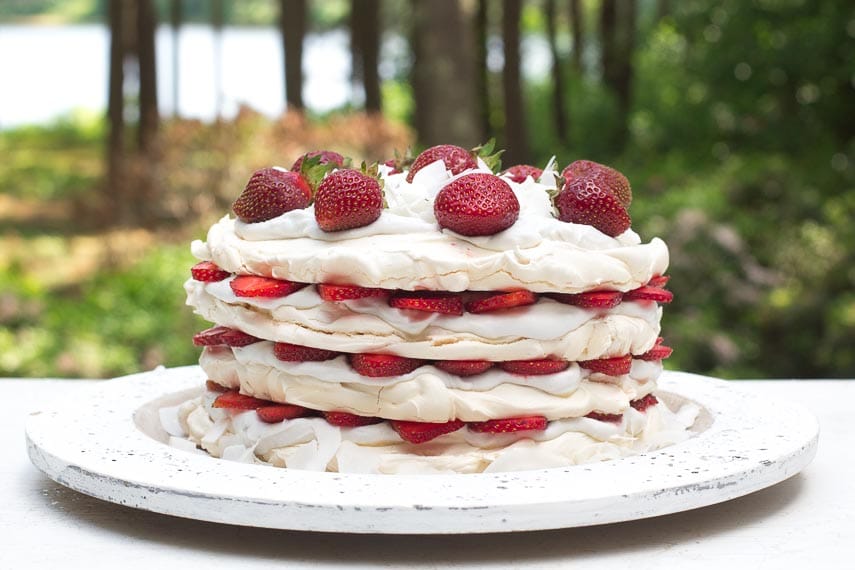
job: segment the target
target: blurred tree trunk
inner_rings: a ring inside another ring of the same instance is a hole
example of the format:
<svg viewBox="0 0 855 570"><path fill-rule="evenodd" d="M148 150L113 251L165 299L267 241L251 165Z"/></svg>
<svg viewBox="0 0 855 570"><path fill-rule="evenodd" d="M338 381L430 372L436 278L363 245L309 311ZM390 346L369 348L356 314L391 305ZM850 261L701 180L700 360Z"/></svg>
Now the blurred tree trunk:
<svg viewBox="0 0 855 570"><path fill-rule="evenodd" d="M635 40L636 16L636 1L617 2L613 0L603 0L600 15L600 32L601 36L603 80L607 87L615 94L618 110L617 148L622 148L626 141L629 133L629 113L631 106L633 77L632 62Z"/></svg>
<svg viewBox="0 0 855 570"><path fill-rule="evenodd" d="M379 113L381 109L381 89L378 69L381 31L380 26L380 0L351 0L351 14L350 18L352 63L354 78L362 83L363 87L365 100L364 105L366 111Z"/></svg>
<svg viewBox="0 0 855 570"><path fill-rule="evenodd" d="M286 101L290 109L302 111L304 107L302 95L303 74L302 63L303 40L306 28L306 0L280 0L280 27L283 39L285 69Z"/></svg>
<svg viewBox="0 0 855 570"><path fill-rule="evenodd" d="M159 123L156 70L155 37L157 22L155 8L152 0L137 0L137 43L139 67L139 115L138 144L140 151L149 157L155 146Z"/></svg>
<svg viewBox="0 0 855 570"><path fill-rule="evenodd" d="M608 87L613 89L615 84L615 61L617 48L616 43L616 0L602 0L600 10L599 26L601 53L601 59L602 75L603 81Z"/></svg>
<svg viewBox="0 0 855 570"><path fill-rule="evenodd" d="M489 93L489 72L487 59L488 55L488 11L487 0L478 0L474 26L475 34L476 83L477 97L480 114L481 130L479 139L485 141L491 137L493 130L491 124L491 109Z"/></svg>
<svg viewBox="0 0 855 570"><path fill-rule="evenodd" d="M107 119L109 132L107 146L107 177L103 202L111 208L118 221L125 221L127 201L123 195L126 189L125 181L126 177L124 154L125 139L124 134L125 127L124 118L124 60L126 51L125 22L126 1L122 0L110 0L108 7L108 22L110 34L109 83Z"/></svg>
<svg viewBox="0 0 855 570"><path fill-rule="evenodd" d="M547 37L552 60L553 104L554 125L558 140L564 146L567 142L567 115L564 90L565 86L563 74L563 63L557 47L556 12L555 0L546 0L545 11L546 11Z"/></svg>
<svg viewBox="0 0 855 570"><path fill-rule="evenodd" d="M471 35L472 25L467 21L458 0L435 0L430 2L413 0L412 42L415 58L412 72L416 107L415 122L421 144L429 146L439 144L457 144L465 147L475 145L479 140L480 128L476 103L474 45Z"/></svg>
<svg viewBox="0 0 855 570"><path fill-rule="evenodd" d="M574 69L580 74L583 69L584 33L584 17L581 4L581 0L570 0L570 21L572 29L573 41L573 52L572 57Z"/></svg>
<svg viewBox="0 0 855 570"><path fill-rule="evenodd" d="M505 122L504 134L506 151L504 157L510 165L528 162L528 149L522 88L522 80L520 70L520 24L522 5L522 0L505 0L503 14L503 46L504 54L503 83Z"/></svg>
<svg viewBox="0 0 855 570"><path fill-rule="evenodd" d="M223 0L211 0L210 4L211 8L211 22L214 33L213 69L214 79L215 107L216 120L220 120L222 112L223 95L222 74L222 39L224 23L224 11Z"/></svg>
<svg viewBox="0 0 855 570"><path fill-rule="evenodd" d="M170 5L170 21L172 37L172 116L176 118L179 114L179 88L180 76L179 72L180 54L179 49L180 35L180 31L183 21L183 11L182 0L171 0Z"/></svg>
<svg viewBox="0 0 855 570"><path fill-rule="evenodd" d="M656 16L658 21L670 15L671 9L669 0L657 0L656 7Z"/></svg>

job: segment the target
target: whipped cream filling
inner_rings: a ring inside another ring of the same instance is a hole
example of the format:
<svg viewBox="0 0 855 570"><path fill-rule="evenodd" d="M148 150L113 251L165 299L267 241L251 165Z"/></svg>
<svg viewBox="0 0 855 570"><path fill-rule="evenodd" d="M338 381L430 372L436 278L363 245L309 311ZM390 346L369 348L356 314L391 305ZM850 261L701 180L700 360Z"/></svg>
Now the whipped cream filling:
<svg viewBox="0 0 855 570"><path fill-rule="evenodd" d="M351 353L382 352L410 357L436 360L481 359L497 361L542 358L553 356L573 361L628 354L641 354L653 347L660 330L661 308L652 302L623 303L607 311L587 310L546 299L539 300L536 304L500 312L458 316L400 310L375 299L340 302L323 302L311 286L285 297L276 299L242 298L235 297L227 282L203 283L190 279L185 284L188 304L207 320L244 331L260 338Z"/></svg>
<svg viewBox="0 0 855 570"><path fill-rule="evenodd" d="M527 431L508 434L479 434L465 428L418 446L405 443L387 423L351 428L338 428L319 418L302 418L271 425L261 422L253 411L239 412L211 408L217 393L207 392L167 411L176 417L167 422L177 447L188 439L215 457L253 463L268 463L279 467L348 473L467 473L513 471L565 466L623 457L664 447L692 437L690 428L700 410L693 404L685 404L675 414L662 403L641 412L629 408L620 422L613 423L584 418L554 421L542 432Z"/></svg>
<svg viewBox="0 0 855 570"><path fill-rule="evenodd" d="M405 375L386 378L372 378L361 376L350 368L345 357L321 362L282 362L273 355L271 343L263 342L231 350L204 350L199 363L210 379L222 385L259 398L298 405L321 411L345 411L359 415L427 422L444 422L456 419L475 421L543 414L549 420L583 416L593 411L615 414L626 412L631 401L642 397L654 390L655 382L662 370L661 363L634 360L629 374L615 378L588 371L574 364L560 373L541 376L523 376L492 369L478 376L462 378L447 373L431 365L425 365Z"/></svg>
<svg viewBox="0 0 855 570"><path fill-rule="evenodd" d="M433 213L433 200L441 188L450 181L475 171L488 171L485 166L450 177L440 160L417 172L412 184L406 182L404 174L385 175L385 194L388 205L378 220L367 226L339 232L325 232L316 225L313 206L288 212L270 220L249 224L225 217L209 229L206 242L194 241L191 247L198 259L211 260L230 272L265 275L308 283L347 283L370 287L411 290L424 289L453 291L525 288L537 292L561 292L574 293L601 287L625 291L641 286L667 269L668 253L665 243L656 238L644 245L631 229L616 237L610 237L591 226L562 222L554 217L548 191L551 186L528 178L521 184L508 181L520 203L520 216L512 227L491 236L469 237L439 228ZM551 170L541 178L548 181Z"/></svg>

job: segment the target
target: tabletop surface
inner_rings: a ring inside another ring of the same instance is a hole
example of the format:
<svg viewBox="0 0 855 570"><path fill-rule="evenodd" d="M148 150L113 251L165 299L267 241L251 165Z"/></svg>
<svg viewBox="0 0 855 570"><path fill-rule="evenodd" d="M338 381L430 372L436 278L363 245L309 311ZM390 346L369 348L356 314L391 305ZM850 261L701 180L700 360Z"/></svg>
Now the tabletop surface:
<svg viewBox="0 0 855 570"><path fill-rule="evenodd" d="M595 527L510 534L442 536L374 536L282 531L222 525L166 516L107 503L64 488L41 474L27 459L23 428L29 411L74 397L89 380L0 379L7 410L0 418L0 440L11 452L11 460L0 462L0 570L57 567L144 569L161 568L334 568L551 568L578 567L647 569L676 568L800 568L825 565L835 568L855 557L855 461L849 407L855 399L855 380L817 380L739 381L740 387L775 399L800 402L818 417L822 428L817 458L801 474L760 492L714 506L650 519Z"/></svg>

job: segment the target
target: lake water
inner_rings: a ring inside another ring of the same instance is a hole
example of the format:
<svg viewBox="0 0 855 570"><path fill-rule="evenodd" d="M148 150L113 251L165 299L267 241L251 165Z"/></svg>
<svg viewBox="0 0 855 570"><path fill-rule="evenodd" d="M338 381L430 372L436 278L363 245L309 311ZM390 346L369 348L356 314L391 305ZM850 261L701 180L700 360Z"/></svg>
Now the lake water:
<svg viewBox="0 0 855 570"><path fill-rule="evenodd" d="M0 129L26 124L44 123L79 109L101 113L106 107L108 89L109 35L107 28L99 25L61 26L0 25ZM275 28L225 28L220 37L221 68L217 75L215 61L218 43L216 34L209 26L187 25L181 28L178 43L178 111L182 116L209 120L216 117L218 105L221 115L229 117L244 103L269 116L275 116L284 111L284 78L281 36ZM308 34L304 46L304 101L311 110L324 112L358 100L360 96L351 81L349 36L346 30L335 30L321 34ZM161 26L156 35L159 104L162 114L171 114L175 106L173 99L173 41L171 28ZM527 38L522 45L525 75L530 78L543 77L547 72L550 62L545 43L541 38ZM389 37L384 42L380 68L381 78L395 77L407 63L407 46L401 37ZM489 63L492 69L501 69L501 41L491 41Z"/></svg>

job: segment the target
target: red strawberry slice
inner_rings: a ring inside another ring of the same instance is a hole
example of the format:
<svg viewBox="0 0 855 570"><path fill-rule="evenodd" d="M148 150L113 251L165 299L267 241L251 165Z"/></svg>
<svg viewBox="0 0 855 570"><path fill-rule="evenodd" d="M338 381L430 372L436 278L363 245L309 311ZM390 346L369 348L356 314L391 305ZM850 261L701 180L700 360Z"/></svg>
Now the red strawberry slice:
<svg viewBox="0 0 855 570"><path fill-rule="evenodd" d="M311 189L306 179L296 172L291 172L275 168L264 168L253 173L244 190L231 207L240 221L247 223L256 223L271 219L291 210L307 208L311 199Z"/></svg>
<svg viewBox="0 0 855 570"><path fill-rule="evenodd" d="M225 392L230 389L221 385L214 381L209 379L210 380L206 380L205 386L208 391L212 391L221 393Z"/></svg>
<svg viewBox="0 0 855 570"><path fill-rule="evenodd" d="M306 408L301 406L288 404L276 404L274 405L266 405L256 408L256 412L260 420L266 423L280 423L287 419L293 419L305 416L311 414L312 410Z"/></svg>
<svg viewBox="0 0 855 570"><path fill-rule="evenodd" d="M235 390L230 390L223 393L215 399L212 405L215 408L222 408L246 410L254 410L262 406L267 406L273 404L269 401L242 394Z"/></svg>
<svg viewBox="0 0 855 570"><path fill-rule="evenodd" d="M286 296L306 286L306 284L277 279L269 277L265 277L250 275L239 275L230 282L230 286L235 295L239 297L262 297L273 298Z"/></svg>
<svg viewBox="0 0 855 570"><path fill-rule="evenodd" d="M659 287L645 286L624 293L623 300L628 301L653 301L664 304L670 303L673 299L673 294L669 291Z"/></svg>
<svg viewBox="0 0 855 570"><path fill-rule="evenodd" d="M446 361L438 361L434 362L434 366L448 373L463 377L473 376L485 372L493 366L493 362L482 360L448 360Z"/></svg>
<svg viewBox="0 0 855 570"><path fill-rule="evenodd" d="M630 228L631 220L624 205L610 188L600 177L592 175L575 178L567 182L554 199L555 206L558 211L558 218L562 221L593 226L604 234L614 237L621 234Z"/></svg>
<svg viewBox="0 0 855 570"><path fill-rule="evenodd" d="M594 360L578 361L580 366L589 370L611 376L619 376L629 373L632 365L632 355L623 356L608 358L603 358Z"/></svg>
<svg viewBox="0 0 855 570"><path fill-rule="evenodd" d="M389 299L389 305L395 308L454 315L463 315L463 301L461 296L451 293L423 291L403 291L397 293Z"/></svg>
<svg viewBox="0 0 855 570"><path fill-rule="evenodd" d="M193 337L193 344L197 346L218 346L241 347L261 341L262 339L253 336L239 330L223 326L217 326L197 333Z"/></svg>
<svg viewBox="0 0 855 570"><path fill-rule="evenodd" d="M332 425L340 427L358 427L375 424L383 421L381 418L355 415L347 412L335 411L322 412L325 419Z"/></svg>
<svg viewBox="0 0 855 570"><path fill-rule="evenodd" d="M534 304L537 300L537 295L531 291L525 290L519 290L506 293L500 293L470 302L466 304L466 310L472 313L482 313Z"/></svg>
<svg viewBox="0 0 855 570"><path fill-rule="evenodd" d="M567 182L579 178L588 176L597 178L599 183L612 191L624 207L628 208L632 199L631 187L627 178L620 172L610 167L592 161L584 160L577 160L566 167L562 172L562 176Z"/></svg>
<svg viewBox="0 0 855 570"><path fill-rule="evenodd" d="M523 183L529 176L536 181L540 178L543 172L542 169L526 164L512 166L502 172L502 176L510 178L514 183Z"/></svg>
<svg viewBox="0 0 855 570"><path fill-rule="evenodd" d="M612 423L620 423L622 420L622 414L609 414L595 411L588 414L585 417L593 419L600 421Z"/></svg>
<svg viewBox="0 0 855 570"><path fill-rule="evenodd" d="M440 227L449 229L459 234L467 236L483 236L495 234L512 226L518 218L520 209L519 201L505 180L493 174L480 172L463 176L445 185L436 196L434 203L434 213Z"/></svg>
<svg viewBox="0 0 855 570"><path fill-rule="evenodd" d="M382 163L390 169L388 172L389 175L398 174L402 173L401 166L399 160L392 158L394 159L388 159Z"/></svg>
<svg viewBox="0 0 855 570"><path fill-rule="evenodd" d="M383 196L378 180L359 171L351 169L342 169L328 175L319 185L315 200L315 219L322 230L330 232L362 227L371 224L380 217L383 207Z"/></svg>
<svg viewBox="0 0 855 570"><path fill-rule="evenodd" d="M525 375L541 375L554 374L566 370L571 364L567 361L549 358L544 359L507 361L498 363L503 370L514 374Z"/></svg>
<svg viewBox="0 0 855 570"><path fill-rule="evenodd" d="M216 282L224 280L231 275L231 273L222 269L214 263L210 261L203 261L191 267L191 275L194 280L202 282Z"/></svg>
<svg viewBox="0 0 855 570"><path fill-rule="evenodd" d="M380 354L361 353L350 355L350 364L356 372L364 376L373 377L384 377L401 375L411 372L423 364L422 360L392 355Z"/></svg>
<svg viewBox="0 0 855 570"><path fill-rule="evenodd" d="M334 351L311 347L281 342L274 343L274 354L276 358L282 361L294 362L313 361L325 361L337 357L340 353Z"/></svg>
<svg viewBox="0 0 855 570"><path fill-rule="evenodd" d="M420 444L431 440L443 435L459 430L465 425L463 421L455 420L444 423L433 423L419 422L396 420L392 420L390 423L399 436L406 441L415 444Z"/></svg>
<svg viewBox="0 0 855 570"><path fill-rule="evenodd" d="M319 157L319 164L333 164L340 167L344 165L345 158L337 152L326 150L314 150L316 151L311 151L299 157L293 164L289 170L293 172L300 172L303 164L304 160L308 158Z"/></svg>
<svg viewBox="0 0 855 570"><path fill-rule="evenodd" d="M657 275L652 277L646 285L652 287L664 288L670 280L670 276L664 275Z"/></svg>
<svg viewBox="0 0 855 570"><path fill-rule="evenodd" d="M648 407L658 404L659 400L652 394L648 394L643 397L639 399L634 400L630 402L630 406L640 412L644 412Z"/></svg>
<svg viewBox="0 0 855 570"><path fill-rule="evenodd" d="M642 360L649 361L654 361L666 359L673 353L673 349L663 344L664 340L662 337L658 337L653 348L643 354L636 357Z"/></svg>
<svg viewBox="0 0 855 570"><path fill-rule="evenodd" d="M414 177L417 172L426 166L438 160L443 160L446 168L452 175L456 175L468 169L477 168L477 162L472 152L458 146L452 145L439 145L427 149L420 154L418 156L412 164L406 179L408 183L412 183Z"/></svg>
<svg viewBox="0 0 855 570"><path fill-rule="evenodd" d="M544 416L528 416L526 417L488 420L481 422L472 422L467 424L470 430L479 433L508 433L520 431L542 431L546 429L548 422Z"/></svg>
<svg viewBox="0 0 855 570"><path fill-rule="evenodd" d="M613 308L620 304L623 298L623 293L616 291L592 291L575 294L557 293L552 293L547 296L562 303L573 305L581 308L596 309L606 309Z"/></svg>
<svg viewBox="0 0 855 570"><path fill-rule="evenodd" d="M352 285L318 284L317 291L322 300L335 302L365 298L386 296L389 291L378 288L371 288Z"/></svg>

